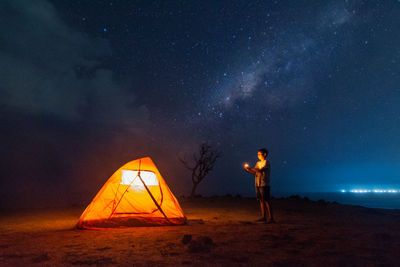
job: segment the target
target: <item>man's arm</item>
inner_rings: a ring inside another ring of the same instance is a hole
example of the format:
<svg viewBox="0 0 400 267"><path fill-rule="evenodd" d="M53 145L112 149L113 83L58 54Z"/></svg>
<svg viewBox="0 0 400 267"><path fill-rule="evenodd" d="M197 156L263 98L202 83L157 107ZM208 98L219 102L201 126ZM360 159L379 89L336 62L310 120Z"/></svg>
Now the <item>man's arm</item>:
<svg viewBox="0 0 400 267"><path fill-rule="evenodd" d="M254 168L251 168L247 166L245 169L245 170L251 174L256 175L256 174L258 171L258 163L257 163Z"/></svg>
<svg viewBox="0 0 400 267"><path fill-rule="evenodd" d="M251 174L255 175L256 173L256 169L254 169L256 168L252 169L248 167L244 169L246 170L246 171Z"/></svg>

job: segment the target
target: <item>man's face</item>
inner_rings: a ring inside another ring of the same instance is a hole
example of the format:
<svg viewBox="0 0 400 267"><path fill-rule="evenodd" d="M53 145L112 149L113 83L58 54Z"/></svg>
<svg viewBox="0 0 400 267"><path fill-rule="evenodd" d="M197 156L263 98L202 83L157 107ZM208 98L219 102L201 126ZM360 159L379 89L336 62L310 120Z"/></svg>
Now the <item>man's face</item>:
<svg viewBox="0 0 400 267"><path fill-rule="evenodd" d="M259 160L264 160L265 159L265 155L261 152L259 151L257 155Z"/></svg>

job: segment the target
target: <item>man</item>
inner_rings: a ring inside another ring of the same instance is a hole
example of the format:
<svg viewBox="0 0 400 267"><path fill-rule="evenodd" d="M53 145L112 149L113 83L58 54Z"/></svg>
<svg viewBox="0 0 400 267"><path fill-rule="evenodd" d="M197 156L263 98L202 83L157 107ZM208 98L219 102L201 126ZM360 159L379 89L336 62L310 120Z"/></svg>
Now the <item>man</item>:
<svg viewBox="0 0 400 267"><path fill-rule="evenodd" d="M255 175L255 183L256 195L260 205L262 217L258 221L263 221L266 223L274 223L273 215L271 206L270 201L270 172L271 168L270 163L267 159L268 154L268 150L264 148L258 150L258 154L257 155L259 160L256 164L254 168L250 168L246 163L244 167L246 171L254 175Z"/></svg>

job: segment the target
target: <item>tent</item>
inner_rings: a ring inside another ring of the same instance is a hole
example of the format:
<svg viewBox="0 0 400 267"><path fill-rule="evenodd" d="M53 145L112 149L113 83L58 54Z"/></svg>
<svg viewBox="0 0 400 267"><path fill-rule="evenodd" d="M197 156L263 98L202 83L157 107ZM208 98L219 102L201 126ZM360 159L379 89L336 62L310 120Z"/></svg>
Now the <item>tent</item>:
<svg viewBox="0 0 400 267"><path fill-rule="evenodd" d="M85 229L132 226L180 225L185 223L186 219L182 210L177 200L172 193L153 162L149 157L145 157L127 163L118 169L107 181L80 217L77 227Z"/></svg>

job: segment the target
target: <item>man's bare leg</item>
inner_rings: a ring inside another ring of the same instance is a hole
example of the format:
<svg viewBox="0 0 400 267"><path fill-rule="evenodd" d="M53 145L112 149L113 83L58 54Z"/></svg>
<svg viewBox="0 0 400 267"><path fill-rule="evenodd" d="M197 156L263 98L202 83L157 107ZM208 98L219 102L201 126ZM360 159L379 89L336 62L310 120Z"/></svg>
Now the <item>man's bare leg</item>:
<svg viewBox="0 0 400 267"><path fill-rule="evenodd" d="M259 201L261 212L261 218L257 221L261 221L266 219L265 208L265 206L264 201L259 200L261 201Z"/></svg>
<svg viewBox="0 0 400 267"><path fill-rule="evenodd" d="M268 214L268 221L270 222L274 222L273 214L272 209L269 203L267 202L269 201L265 201L265 206L267 210Z"/></svg>

